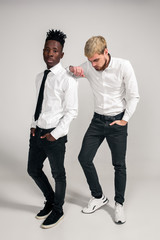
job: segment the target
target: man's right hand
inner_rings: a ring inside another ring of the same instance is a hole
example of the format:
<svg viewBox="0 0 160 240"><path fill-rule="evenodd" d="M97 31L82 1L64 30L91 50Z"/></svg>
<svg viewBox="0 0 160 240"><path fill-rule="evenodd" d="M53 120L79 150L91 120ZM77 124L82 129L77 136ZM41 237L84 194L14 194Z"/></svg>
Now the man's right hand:
<svg viewBox="0 0 160 240"><path fill-rule="evenodd" d="M78 67L72 66L69 67L70 72L72 72L75 76L84 77L85 77L84 72L82 68L83 67L76 66Z"/></svg>
<svg viewBox="0 0 160 240"><path fill-rule="evenodd" d="M35 131L36 129L35 128L31 128L30 131L33 137L35 136Z"/></svg>

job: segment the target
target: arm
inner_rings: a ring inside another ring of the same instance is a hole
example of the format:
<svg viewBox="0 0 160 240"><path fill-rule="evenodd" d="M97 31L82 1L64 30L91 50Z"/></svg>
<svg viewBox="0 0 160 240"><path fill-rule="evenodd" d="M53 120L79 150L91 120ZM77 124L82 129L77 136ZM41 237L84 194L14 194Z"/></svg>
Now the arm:
<svg viewBox="0 0 160 240"><path fill-rule="evenodd" d="M123 117L123 120L127 121L127 123L135 111L140 97L139 96L138 87L136 77L133 69L129 61L128 60L124 69L124 74L123 74L125 86L126 92L126 108L125 113Z"/></svg>
<svg viewBox="0 0 160 240"><path fill-rule="evenodd" d="M34 115L33 113L32 120L30 130L30 134L31 132L32 136L35 136L35 130L37 125L37 121L35 121L34 116ZM40 84L38 80L40 77L39 78L40 74L38 74L36 78L35 84L36 86L36 103L37 101L38 95L39 89L37 89L41 86L39 86ZM35 107L36 109L36 104Z"/></svg>
<svg viewBox="0 0 160 240"><path fill-rule="evenodd" d="M76 79L72 77L69 76L65 84L64 90L64 92L65 90L63 103L64 107L64 114L62 118L61 118L57 127L52 131L50 135L55 139L57 139L61 137L66 135L68 133L70 124L73 119L77 117L78 111L78 84Z"/></svg>
<svg viewBox="0 0 160 240"><path fill-rule="evenodd" d="M38 122L34 120L34 114L32 117L31 129L35 129L37 124L36 123Z"/></svg>
<svg viewBox="0 0 160 240"><path fill-rule="evenodd" d="M126 61L126 62L123 69L123 77L122 75L125 84L126 98L126 106L125 113L122 119L123 120L117 120L110 124L111 125L115 124L115 123L122 126L125 126L128 122L131 117L135 111L137 104L139 100L138 86L137 83L136 77L133 69L129 61Z"/></svg>

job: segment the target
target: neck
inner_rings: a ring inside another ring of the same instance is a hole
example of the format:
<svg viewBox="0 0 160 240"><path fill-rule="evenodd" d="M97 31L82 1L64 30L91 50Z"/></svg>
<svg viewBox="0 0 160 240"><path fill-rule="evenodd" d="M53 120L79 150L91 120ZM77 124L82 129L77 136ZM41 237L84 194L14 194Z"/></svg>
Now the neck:
<svg viewBox="0 0 160 240"><path fill-rule="evenodd" d="M106 58L106 67L104 68L107 68L110 62L111 58L110 54L108 53L107 57Z"/></svg>

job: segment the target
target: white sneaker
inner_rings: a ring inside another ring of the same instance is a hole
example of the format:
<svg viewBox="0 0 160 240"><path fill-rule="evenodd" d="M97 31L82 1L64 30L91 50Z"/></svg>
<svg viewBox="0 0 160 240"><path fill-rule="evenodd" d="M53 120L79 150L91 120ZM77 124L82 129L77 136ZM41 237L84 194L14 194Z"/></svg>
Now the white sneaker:
<svg viewBox="0 0 160 240"><path fill-rule="evenodd" d="M87 214L95 212L95 211L101 207L109 202L109 200L103 195L100 199L93 197L91 198L88 204L88 206L83 209L82 212Z"/></svg>
<svg viewBox="0 0 160 240"><path fill-rule="evenodd" d="M124 213L124 209L123 205L120 204L116 202L115 205L115 223L120 224L122 224L126 222L125 216Z"/></svg>

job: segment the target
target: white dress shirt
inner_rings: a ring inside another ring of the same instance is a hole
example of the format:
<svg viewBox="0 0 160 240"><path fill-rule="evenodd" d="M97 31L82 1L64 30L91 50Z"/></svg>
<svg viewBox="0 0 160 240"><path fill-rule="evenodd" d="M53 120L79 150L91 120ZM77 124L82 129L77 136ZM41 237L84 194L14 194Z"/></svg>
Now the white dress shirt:
<svg viewBox="0 0 160 240"><path fill-rule="evenodd" d="M134 71L129 61L124 59L116 58L111 58L110 63L106 69L102 71L95 70L91 63L88 61L82 64L81 67L83 68L85 76L89 81L93 91L94 99L94 111L99 114L103 115L114 116L124 111L125 109L125 113L122 120L128 121L134 112L136 108L137 104L139 100L139 96L137 83Z"/></svg>
<svg viewBox="0 0 160 240"><path fill-rule="evenodd" d="M77 84L78 86L77 80L73 77L62 67L61 63L59 63L50 69L52 71L48 75L45 83L43 103L42 104L42 110L39 117L36 122L33 115L31 127L34 128L37 126L43 129L55 128L51 133L54 138L57 139L67 134L69 130L69 126L72 120L77 117L78 111L78 95ZM43 72L37 75L36 81L37 97L38 98L39 91L44 73Z"/></svg>

